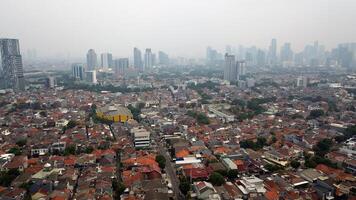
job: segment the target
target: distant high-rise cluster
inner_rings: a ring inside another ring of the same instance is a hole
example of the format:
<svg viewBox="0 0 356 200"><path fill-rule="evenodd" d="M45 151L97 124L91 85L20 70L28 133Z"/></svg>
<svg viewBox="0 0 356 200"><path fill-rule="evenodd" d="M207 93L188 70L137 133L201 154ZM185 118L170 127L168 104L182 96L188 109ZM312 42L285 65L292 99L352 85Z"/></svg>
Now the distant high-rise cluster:
<svg viewBox="0 0 356 200"><path fill-rule="evenodd" d="M19 41L16 39L0 39L1 66L2 66L1 74L3 81L1 85L5 88L11 88L17 90L24 90L25 88L25 81L24 77L23 68L22 58L20 52Z"/></svg>
<svg viewBox="0 0 356 200"><path fill-rule="evenodd" d="M206 54L206 59L207 63L206 64L210 66L215 66L219 65L221 60L223 59L223 55L216 50L210 47L207 47Z"/></svg>
<svg viewBox="0 0 356 200"><path fill-rule="evenodd" d="M324 45L321 45L317 40L312 44L306 46L302 51L298 52L293 51L292 45L290 42L286 42L278 48L276 39L272 39L268 49L262 49L255 46L250 47L238 46L238 48L228 45L226 46L225 50L229 55L233 55L240 60L244 60L247 66L268 67L296 67L300 66L311 67L317 67L321 66L350 68L356 67L356 43L346 43L340 44L335 48L334 48L329 51L326 50ZM223 62L219 52L211 47L208 47L206 53L206 64L209 66L224 66L218 63Z"/></svg>

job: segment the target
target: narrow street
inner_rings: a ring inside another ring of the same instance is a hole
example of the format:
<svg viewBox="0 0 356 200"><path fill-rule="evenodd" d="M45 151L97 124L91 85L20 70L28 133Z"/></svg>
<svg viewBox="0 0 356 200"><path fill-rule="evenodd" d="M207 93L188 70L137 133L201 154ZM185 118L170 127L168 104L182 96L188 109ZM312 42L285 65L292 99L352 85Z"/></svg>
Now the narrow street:
<svg viewBox="0 0 356 200"><path fill-rule="evenodd" d="M167 175L171 181L172 187L172 189L175 195L175 199L180 200L181 200L185 199L179 188L179 180L172 165L170 155L169 157L168 150L164 147L163 147L162 143L158 142L159 153L165 157L166 161L166 166L165 170Z"/></svg>

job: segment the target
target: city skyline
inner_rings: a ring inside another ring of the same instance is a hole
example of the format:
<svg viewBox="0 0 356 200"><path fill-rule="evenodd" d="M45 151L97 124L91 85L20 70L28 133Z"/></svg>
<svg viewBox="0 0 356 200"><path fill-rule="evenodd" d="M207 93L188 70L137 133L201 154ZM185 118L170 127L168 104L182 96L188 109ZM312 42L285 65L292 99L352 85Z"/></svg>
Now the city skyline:
<svg viewBox="0 0 356 200"><path fill-rule="evenodd" d="M44 1L29 2L20 0L10 1L5 0L1 4L8 8L0 13L2 32L2 37L18 38L24 50L36 49L39 55L45 57L53 57L70 54L71 57L81 57L83 51L92 48L99 52L110 52L121 57L125 56L135 45L141 48L148 47L155 49L161 49L173 56L195 57L204 57L203 49L209 45L222 50L227 45L240 45L249 46L254 45L267 49L271 38L276 38L280 44L287 42L291 43L294 50L299 51L303 49L305 44L311 43L316 40L323 42L328 50L339 43L354 42L356 33L355 22L347 19L355 18L353 10L356 6L355 1L345 0L337 1L333 0L327 1L275 1L267 0L262 2L241 0L237 1L184 1L174 2L157 0L152 3L137 1L124 2L110 1L104 3L97 1L83 1L79 0L74 2ZM87 8L78 12L81 7ZM15 15L20 11L22 15ZM194 14L199 10L199 15Z"/></svg>

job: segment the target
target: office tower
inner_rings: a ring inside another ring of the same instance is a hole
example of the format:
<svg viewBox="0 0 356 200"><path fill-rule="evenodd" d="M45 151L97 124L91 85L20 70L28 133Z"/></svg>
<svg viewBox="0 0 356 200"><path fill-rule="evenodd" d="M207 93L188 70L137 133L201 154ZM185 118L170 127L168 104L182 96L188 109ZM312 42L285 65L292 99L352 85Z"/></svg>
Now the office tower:
<svg viewBox="0 0 356 200"><path fill-rule="evenodd" d="M237 77L237 71L236 66L235 57L234 55L230 55L226 53L225 56L224 74L224 80L231 81L236 81Z"/></svg>
<svg viewBox="0 0 356 200"><path fill-rule="evenodd" d="M50 76L46 78L45 81L45 87L51 89L53 89L55 86L56 82L55 77Z"/></svg>
<svg viewBox="0 0 356 200"><path fill-rule="evenodd" d="M208 65L215 65L217 60L218 60L219 55L218 55L219 53L215 50L210 47L207 47L206 54L206 61Z"/></svg>
<svg viewBox="0 0 356 200"><path fill-rule="evenodd" d="M293 53L291 49L291 45L290 43L286 43L282 46L281 51L281 60L282 64L285 62L291 62L293 58Z"/></svg>
<svg viewBox="0 0 356 200"><path fill-rule="evenodd" d="M153 59L152 53L150 48L148 48L145 50L144 63L144 71L148 70L152 68L153 64L152 57Z"/></svg>
<svg viewBox="0 0 356 200"><path fill-rule="evenodd" d="M304 64L304 55L301 51L301 53L296 53L294 57L294 62L296 66L303 66Z"/></svg>
<svg viewBox="0 0 356 200"><path fill-rule="evenodd" d="M127 58L119 58L121 59L116 59L115 62L115 74L116 76L120 75L124 76L126 72L129 67L129 59Z"/></svg>
<svg viewBox="0 0 356 200"><path fill-rule="evenodd" d="M159 51L158 58L159 56L159 64L164 65L169 65L169 56L165 53L163 51Z"/></svg>
<svg viewBox="0 0 356 200"><path fill-rule="evenodd" d="M155 66L157 63L156 53L155 55L153 52L152 57L152 66Z"/></svg>
<svg viewBox="0 0 356 200"><path fill-rule="evenodd" d="M97 84L96 71L94 70L90 71L86 71L85 74L85 78L87 82L93 84Z"/></svg>
<svg viewBox="0 0 356 200"><path fill-rule="evenodd" d="M87 53L87 69L90 70L95 70L97 66L97 55L94 50L95 49L90 49Z"/></svg>
<svg viewBox="0 0 356 200"><path fill-rule="evenodd" d="M259 49L257 52L256 58L257 62L257 65L261 67L265 66L266 59L265 52L263 50Z"/></svg>
<svg viewBox="0 0 356 200"><path fill-rule="evenodd" d="M272 39L271 44L269 47L268 58L269 56L268 60L269 58L269 64L272 65L276 65L277 63L277 41L276 39Z"/></svg>
<svg viewBox="0 0 356 200"><path fill-rule="evenodd" d="M238 61L236 65L237 67L237 76L236 76L239 81L243 75L244 77L246 74L246 65L245 61Z"/></svg>
<svg viewBox="0 0 356 200"><path fill-rule="evenodd" d="M137 48L135 46L134 51L134 68L139 69L139 71L142 71L143 69L142 58L141 51Z"/></svg>
<svg viewBox="0 0 356 200"><path fill-rule="evenodd" d="M0 48L1 58L2 74L4 82L4 88L12 88L15 90L24 90L25 88L25 81L23 71L23 67L22 58L20 53L19 42L17 39L0 39Z"/></svg>
<svg viewBox="0 0 356 200"><path fill-rule="evenodd" d="M246 52L245 57L246 65L251 66L252 66L254 61L253 56L254 55L250 52Z"/></svg>
<svg viewBox="0 0 356 200"><path fill-rule="evenodd" d="M76 63L72 65L72 75L75 79L80 80L84 80L84 74L85 68L84 70L84 65L79 63Z"/></svg>
<svg viewBox="0 0 356 200"><path fill-rule="evenodd" d="M112 54L108 53L105 53L101 54L101 67L104 69L112 68L113 65Z"/></svg>

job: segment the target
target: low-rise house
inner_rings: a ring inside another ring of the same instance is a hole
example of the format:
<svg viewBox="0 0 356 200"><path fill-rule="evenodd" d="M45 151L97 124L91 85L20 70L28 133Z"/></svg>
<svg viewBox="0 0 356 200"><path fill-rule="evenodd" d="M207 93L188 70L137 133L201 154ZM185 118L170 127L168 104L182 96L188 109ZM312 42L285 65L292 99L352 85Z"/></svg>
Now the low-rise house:
<svg viewBox="0 0 356 200"><path fill-rule="evenodd" d="M221 161L224 166L229 170L237 170L238 168L237 166L231 159L227 158L222 158Z"/></svg>
<svg viewBox="0 0 356 200"><path fill-rule="evenodd" d="M265 190L264 185L263 180L258 178L254 176L250 176L252 177L243 177L236 182L237 186L242 193L243 193L244 197L249 198L258 197L256 196L261 196L266 192L266 188Z"/></svg>
<svg viewBox="0 0 356 200"><path fill-rule="evenodd" d="M49 146L46 144L38 144L31 147L31 156L43 156L48 154L49 150Z"/></svg>
<svg viewBox="0 0 356 200"><path fill-rule="evenodd" d="M303 170L300 174L301 177L311 183L314 182L320 178L323 177L323 174L322 174L318 171L316 169L311 168Z"/></svg>
<svg viewBox="0 0 356 200"><path fill-rule="evenodd" d="M7 200L23 200L25 199L26 191L25 189L14 187L16 188L11 188L5 189L5 190L0 192L0 199Z"/></svg>
<svg viewBox="0 0 356 200"><path fill-rule="evenodd" d="M193 189L198 199L207 200L209 199L210 200L214 198L215 196L215 199L220 199L220 197L216 197L217 193L216 189L214 187L211 183L205 181L201 181L199 182L194 182L193 185Z"/></svg>
<svg viewBox="0 0 356 200"><path fill-rule="evenodd" d="M20 171L21 172L28 167L28 161L27 163L28 159L27 156L15 156L12 160L4 165L4 169L7 171L11 169L16 169Z"/></svg>
<svg viewBox="0 0 356 200"><path fill-rule="evenodd" d="M287 155L283 154L280 152L274 149L271 149L271 150L264 152L264 158L267 159L267 160L282 166L287 166L289 162L288 161L289 157Z"/></svg>

